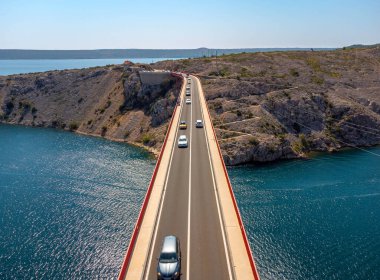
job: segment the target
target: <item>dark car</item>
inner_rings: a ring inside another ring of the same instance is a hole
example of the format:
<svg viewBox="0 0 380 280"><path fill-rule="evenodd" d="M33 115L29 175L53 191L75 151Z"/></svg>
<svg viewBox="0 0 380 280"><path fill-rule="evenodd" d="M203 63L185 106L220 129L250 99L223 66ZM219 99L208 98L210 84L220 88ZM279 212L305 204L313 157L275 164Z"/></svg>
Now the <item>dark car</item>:
<svg viewBox="0 0 380 280"><path fill-rule="evenodd" d="M178 238L174 236L166 236L164 239L160 255L158 259L157 272L157 280L165 280L180 279L181 264L181 260L180 243Z"/></svg>

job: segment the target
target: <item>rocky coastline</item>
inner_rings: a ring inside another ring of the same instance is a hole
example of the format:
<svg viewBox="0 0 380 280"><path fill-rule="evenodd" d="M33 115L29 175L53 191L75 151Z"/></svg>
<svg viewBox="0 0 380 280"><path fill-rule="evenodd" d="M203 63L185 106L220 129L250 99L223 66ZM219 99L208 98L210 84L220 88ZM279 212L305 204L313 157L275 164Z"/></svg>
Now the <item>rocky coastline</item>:
<svg viewBox="0 0 380 280"><path fill-rule="evenodd" d="M171 76L158 85L146 85L141 82L140 71L153 70L147 65L124 64L120 65L73 70L53 71L40 73L0 76L0 122L4 123L43 127L49 127L67 130L87 135L103 137L114 141L125 142L145 148L155 154L160 150L171 115L175 106L183 82L179 77Z"/></svg>
<svg viewBox="0 0 380 280"><path fill-rule="evenodd" d="M159 62L149 65L126 64L75 70L53 71L20 75L0 76L0 122L12 124L60 128L85 134L103 137L116 141L123 141L143 147L157 154L161 147L181 86L181 79L173 76L157 85L146 85L141 81L140 70L164 69L192 73L200 77L226 165L235 165L253 162L263 162L306 157L312 152L329 152L351 147L368 147L380 144L380 47L327 51L300 51L234 54L202 58Z"/></svg>

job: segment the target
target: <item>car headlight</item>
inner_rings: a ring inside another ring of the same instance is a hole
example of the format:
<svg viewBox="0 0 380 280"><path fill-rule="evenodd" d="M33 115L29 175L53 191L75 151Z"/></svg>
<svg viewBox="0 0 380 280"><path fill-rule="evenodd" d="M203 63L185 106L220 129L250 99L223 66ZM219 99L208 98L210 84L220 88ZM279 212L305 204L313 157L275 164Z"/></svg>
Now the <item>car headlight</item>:
<svg viewBox="0 0 380 280"><path fill-rule="evenodd" d="M159 276L161 276L160 272L157 272L157 276L161 277Z"/></svg>
<svg viewBox="0 0 380 280"><path fill-rule="evenodd" d="M174 276L178 276L179 272L178 271L174 273Z"/></svg>

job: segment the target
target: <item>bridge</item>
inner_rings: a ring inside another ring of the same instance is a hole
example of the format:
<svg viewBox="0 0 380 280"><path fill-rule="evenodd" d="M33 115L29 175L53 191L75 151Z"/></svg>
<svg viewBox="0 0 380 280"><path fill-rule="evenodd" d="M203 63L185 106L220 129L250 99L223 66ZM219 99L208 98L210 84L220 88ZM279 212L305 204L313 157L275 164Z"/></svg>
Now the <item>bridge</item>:
<svg viewBox="0 0 380 280"><path fill-rule="evenodd" d="M174 235L179 238L181 246L181 279L259 279L249 244L220 150L199 78L190 75L190 84L184 76L180 97L180 103L174 110L162 148L124 259L119 275L118 280L157 279L157 258L160 254L163 237L169 235ZM178 148L177 142L179 135L186 135L189 143L188 148ZM187 130L179 130L179 121L187 121ZM199 119L203 120L204 128L196 128L194 122ZM185 88L189 84L192 96L185 96ZM185 98L191 98L191 104L186 104Z"/></svg>

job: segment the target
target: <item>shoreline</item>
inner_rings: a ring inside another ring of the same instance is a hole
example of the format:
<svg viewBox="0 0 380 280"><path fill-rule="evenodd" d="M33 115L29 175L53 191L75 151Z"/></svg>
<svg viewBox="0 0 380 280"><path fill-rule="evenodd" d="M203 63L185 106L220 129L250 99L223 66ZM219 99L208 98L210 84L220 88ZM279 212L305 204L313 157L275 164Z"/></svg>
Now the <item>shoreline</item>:
<svg viewBox="0 0 380 280"><path fill-rule="evenodd" d="M238 164L234 165L230 165L226 164L227 167L231 167L252 166L262 166L276 164L283 162L298 160L312 160L316 157L323 155L335 154L337 153L358 150L366 153L365 148L373 148L380 147L380 144L371 146L347 147L343 147L335 150L323 151L312 151L305 153L300 157L287 159L278 159L271 161L262 162L258 161L245 162ZM20 126L24 127L37 128L42 128L53 129L59 131L63 131L85 136L101 138L109 141L127 144L141 149L147 152L157 161L160 151L151 147L146 146L140 143L124 140L117 138L102 136L98 134L72 130L63 129L51 127L37 126L31 126L27 125L10 123L0 122L0 125Z"/></svg>

